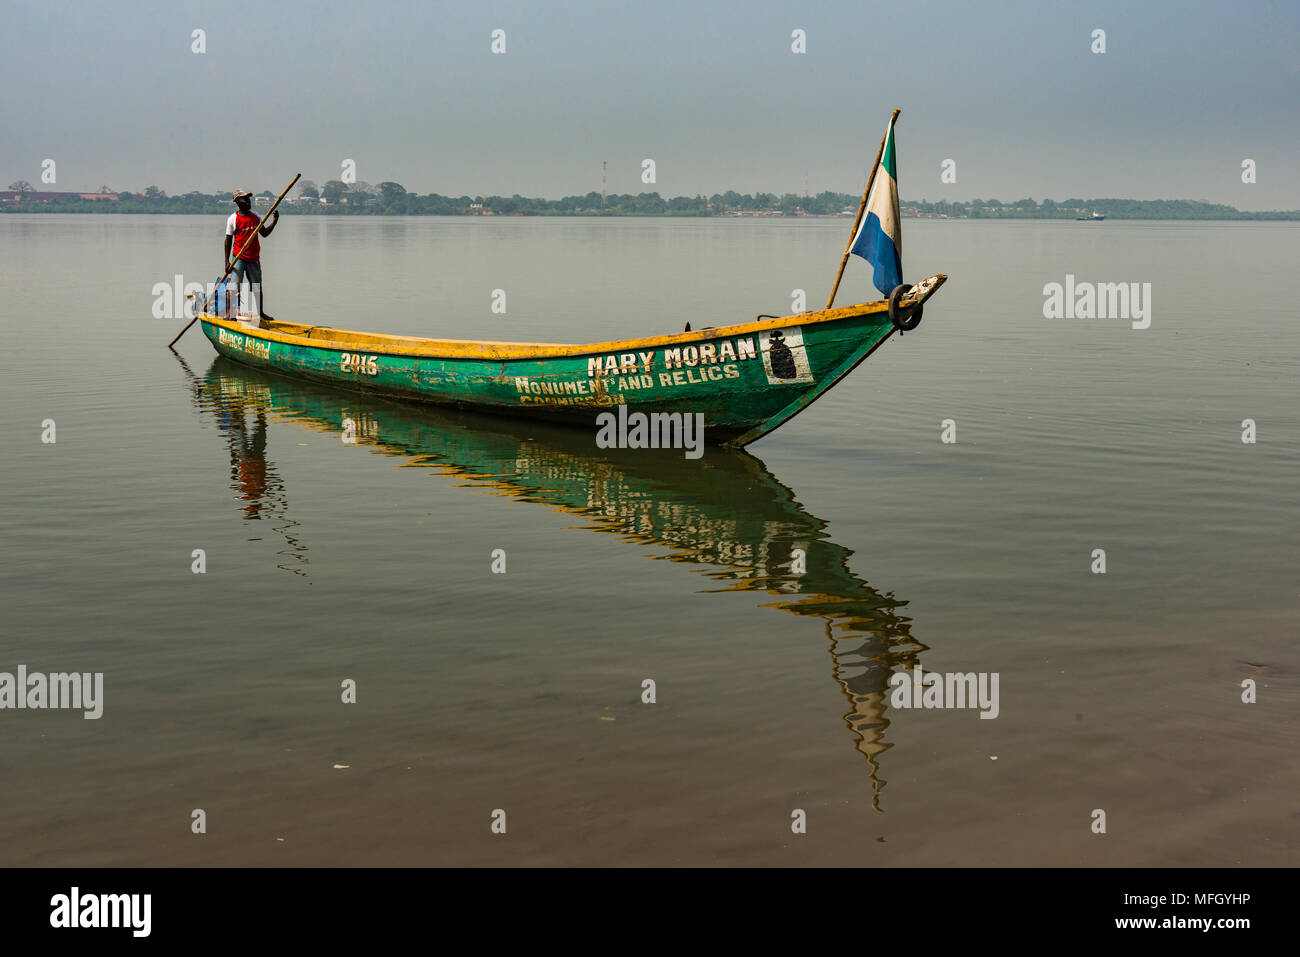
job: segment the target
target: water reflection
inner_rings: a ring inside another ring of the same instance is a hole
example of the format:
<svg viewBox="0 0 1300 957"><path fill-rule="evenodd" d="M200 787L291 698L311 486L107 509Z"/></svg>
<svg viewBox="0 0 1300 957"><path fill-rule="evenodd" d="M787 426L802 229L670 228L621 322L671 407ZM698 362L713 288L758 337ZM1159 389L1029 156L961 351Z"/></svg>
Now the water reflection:
<svg viewBox="0 0 1300 957"><path fill-rule="evenodd" d="M679 451L602 450L582 431L397 403L268 375L219 357L201 378L191 375L197 408L217 422L230 449L232 484L245 519L273 519L288 544L280 567L304 575L306 552L289 517L285 486L267 457L268 423L335 435L350 429L357 445L406 460L401 465L435 470L490 494L547 505L584 518L591 530L667 548L658 558L687 563L718 584L709 591L746 591L778 599L761 605L822 622L835 680L850 705L843 718L868 765L873 787L873 805L880 809L879 755L891 746L886 740L888 680L897 669L911 669L926 648L910 635L910 620L900 613L905 602L873 588L849 569L850 550L829 540L825 522L808 513L791 492L749 452L711 447L703 460L686 460Z"/></svg>
<svg viewBox="0 0 1300 957"><path fill-rule="evenodd" d="M200 380L181 358L180 361L189 377L196 405L214 419L228 449L230 460L230 486L241 506L242 517L249 521L265 521L284 540L284 548L277 552L278 568L306 577L308 564L307 547L298 536L299 523L288 515L288 504L285 484L274 465L267 460L268 405L239 391L215 388L211 373ZM260 541L259 535L249 541Z"/></svg>

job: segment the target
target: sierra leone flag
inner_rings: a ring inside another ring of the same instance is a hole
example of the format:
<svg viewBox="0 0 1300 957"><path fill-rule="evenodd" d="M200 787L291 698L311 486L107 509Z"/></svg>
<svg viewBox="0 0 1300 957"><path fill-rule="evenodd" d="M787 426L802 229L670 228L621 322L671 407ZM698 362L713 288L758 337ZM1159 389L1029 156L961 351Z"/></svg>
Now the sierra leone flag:
<svg viewBox="0 0 1300 957"><path fill-rule="evenodd" d="M881 159L867 201L863 219L851 245L851 252L874 264L874 285L886 297L902 282L901 259L901 226L897 185L894 125L891 118Z"/></svg>

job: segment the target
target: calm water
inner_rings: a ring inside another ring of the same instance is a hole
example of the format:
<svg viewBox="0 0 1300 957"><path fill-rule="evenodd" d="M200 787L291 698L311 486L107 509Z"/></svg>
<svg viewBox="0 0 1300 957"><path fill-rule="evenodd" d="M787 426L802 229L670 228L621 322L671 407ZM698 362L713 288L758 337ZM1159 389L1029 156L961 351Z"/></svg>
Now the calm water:
<svg viewBox="0 0 1300 957"><path fill-rule="evenodd" d="M222 217L0 216L4 337L0 671L103 671L104 717L89 722L73 711L0 711L0 864L504 864L1295 864L1297 843L1300 512L1300 340L1295 307L1296 224L905 222L907 276L950 274L918 331L889 343L806 413L742 453L604 452L588 433L433 412L266 376L217 359L195 328L174 355L164 347L181 323L151 318L155 281L214 279L221 267ZM794 288L823 303L849 227L845 221L285 219L264 248L268 311L283 319L417 335L556 341L608 340L789 312ZM890 708L888 676L918 666L929 672L997 672L1001 713ZM1044 283L1151 282L1153 324L1042 318ZM875 298L865 264L852 262L838 302ZM360 424L358 445L340 442L344 416ZM489 311L494 288L507 291L507 315ZM490 833L493 809L507 812L508 834ZM207 834L191 834L192 809L207 812ZM807 551L807 573L791 574L793 548ZM1106 549L1107 574L1090 573L1095 548ZM791 833L792 810L807 812L807 834ZM507 574L491 574L493 549L506 551ZM1258 443L1241 442L1244 418L1257 421ZM1107 834L1091 833L1093 809L1107 812ZM57 443L41 443L42 420L56 420ZM940 443L942 420L955 420L957 443ZM1240 701L1245 678L1257 682L1258 703ZM356 681L356 704L340 703L343 680ZM641 703L643 680L656 682L656 704Z"/></svg>

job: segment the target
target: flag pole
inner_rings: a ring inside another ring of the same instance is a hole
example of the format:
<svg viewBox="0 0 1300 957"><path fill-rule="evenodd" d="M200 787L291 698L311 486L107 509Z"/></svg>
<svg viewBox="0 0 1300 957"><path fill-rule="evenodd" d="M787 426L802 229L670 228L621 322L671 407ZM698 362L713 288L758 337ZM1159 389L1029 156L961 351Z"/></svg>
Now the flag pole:
<svg viewBox="0 0 1300 957"><path fill-rule="evenodd" d="M836 278L825 308L829 310L832 306L841 281L842 275L850 255L853 241L857 234L862 219L869 194L873 184L876 172L879 167L887 139L901 111L896 108L893 113L885 135L882 139L878 153L870 173L868 182L859 205L850 236L839 267Z"/></svg>

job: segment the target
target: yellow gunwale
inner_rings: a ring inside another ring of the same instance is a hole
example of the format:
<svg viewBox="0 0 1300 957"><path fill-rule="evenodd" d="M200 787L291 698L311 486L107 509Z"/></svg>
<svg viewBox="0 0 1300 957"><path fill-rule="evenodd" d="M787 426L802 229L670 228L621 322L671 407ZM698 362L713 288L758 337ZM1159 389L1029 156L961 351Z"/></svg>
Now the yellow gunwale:
<svg viewBox="0 0 1300 957"><path fill-rule="evenodd" d="M474 359L492 361L558 358L644 350L750 334L791 325L811 325L889 311L887 300L873 302L674 334L585 344L535 343L439 339L370 333L273 320L268 328L247 327L237 321L206 314L200 316L203 321L250 337L297 346L339 351L365 351L372 354L433 358ZM903 302L910 305L927 300L947 278L938 274L918 284L915 290L922 295L904 297Z"/></svg>
<svg viewBox="0 0 1300 957"><path fill-rule="evenodd" d="M888 303L881 301L809 313L674 334L587 344L533 343L439 339L368 333L272 320L267 328L253 328L232 320L205 314L202 321L248 336L292 345L354 352L363 347L370 353L420 357L494 360L541 359L642 350L748 334L789 325L807 325L887 311Z"/></svg>

